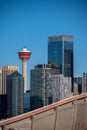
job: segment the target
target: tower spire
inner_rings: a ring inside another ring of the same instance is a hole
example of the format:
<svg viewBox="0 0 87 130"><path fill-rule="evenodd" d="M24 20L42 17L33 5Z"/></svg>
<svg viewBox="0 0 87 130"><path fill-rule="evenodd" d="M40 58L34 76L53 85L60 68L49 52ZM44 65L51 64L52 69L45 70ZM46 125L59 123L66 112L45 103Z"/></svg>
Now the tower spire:
<svg viewBox="0 0 87 130"><path fill-rule="evenodd" d="M26 48L26 42L24 42L24 48Z"/></svg>

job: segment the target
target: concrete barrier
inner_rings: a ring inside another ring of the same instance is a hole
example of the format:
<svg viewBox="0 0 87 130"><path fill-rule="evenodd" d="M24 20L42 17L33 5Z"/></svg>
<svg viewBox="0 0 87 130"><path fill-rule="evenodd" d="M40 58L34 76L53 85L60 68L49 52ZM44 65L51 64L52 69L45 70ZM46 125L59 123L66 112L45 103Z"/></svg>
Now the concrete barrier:
<svg viewBox="0 0 87 130"><path fill-rule="evenodd" d="M2 121L0 121L0 130L87 130L87 93L79 95L69 98L66 99L52 104L36 110L31 112L26 113L19 116L15 117Z"/></svg>

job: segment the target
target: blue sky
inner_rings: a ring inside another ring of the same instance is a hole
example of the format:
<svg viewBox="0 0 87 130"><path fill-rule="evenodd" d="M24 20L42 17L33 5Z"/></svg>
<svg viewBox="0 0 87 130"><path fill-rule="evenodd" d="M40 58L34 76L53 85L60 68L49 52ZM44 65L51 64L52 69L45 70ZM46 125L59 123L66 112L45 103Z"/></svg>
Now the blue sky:
<svg viewBox="0 0 87 130"><path fill-rule="evenodd" d="M21 60L18 59L18 54L16 53L22 49L25 44L29 50L32 51L32 55L30 60L28 63L28 74L30 70L30 69L34 68L35 65L42 63L47 63L47 56L48 40L48 36L60 34L64 34L71 35L74 37L74 74L77 75L82 75L85 71L87 74L87 24L87 0L0 0L0 68L1 66L10 65L16 65L20 67L20 73L21 71Z"/></svg>

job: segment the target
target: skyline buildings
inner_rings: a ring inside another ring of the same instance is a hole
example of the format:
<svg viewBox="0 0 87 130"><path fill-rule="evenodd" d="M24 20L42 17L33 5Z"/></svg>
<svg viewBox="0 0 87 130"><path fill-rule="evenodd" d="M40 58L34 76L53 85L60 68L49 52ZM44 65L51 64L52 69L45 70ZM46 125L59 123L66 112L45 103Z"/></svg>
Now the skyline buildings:
<svg viewBox="0 0 87 130"><path fill-rule="evenodd" d="M31 70L31 78L30 82L31 84L30 88L31 86L30 101L30 106L31 110L34 110L40 108L58 101L62 100L71 96L71 88L72 86L71 81L71 77L65 77L54 70L58 70L55 68L54 69L52 64L38 64L35 68Z"/></svg>
<svg viewBox="0 0 87 130"><path fill-rule="evenodd" d="M63 99L62 97L68 97L68 96L66 96L66 95L69 95L69 93L68 93L67 89L65 88L66 90L63 91L64 92L60 99ZM58 71L56 71L57 73L56 74L58 74L60 72L59 66L56 66L55 62L53 68L56 68L56 70L58 69ZM52 97L47 98L50 100L48 101L49 103L54 103L52 102ZM37 66L35 68L40 68L41 66ZM38 105L38 107L36 106L37 108L42 107ZM39 101L37 97L37 101ZM35 103L33 103L34 104L33 106L35 105ZM43 66L45 66L45 64ZM41 101L39 103L41 103ZM39 88L39 85L38 85ZM52 88L52 87L49 87ZM63 95L66 94L66 95ZM49 66L49 65L48 65ZM52 66L51 66L52 67ZM64 82L63 83L64 83ZM45 84L45 83L44 83ZM66 84L66 83L65 83ZM60 86L61 86L61 85ZM65 87L65 86L64 86ZM62 88L63 88L63 87ZM70 88L70 87L69 88ZM62 90L63 90L63 89ZM48 90L47 90L48 91ZM66 92L67 91L67 92ZM47 93L47 92L46 92ZM49 92L48 93L49 93ZM52 92L51 92L52 93ZM53 96L53 95L52 95ZM34 99L34 98L33 98ZM47 100L47 99L46 99ZM37 104L37 103L36 103ZM48 105L48 104L47 104ZM35 108L34 109L35 109Z"/></svg>
<svg viewBox="0 0 87 130"><path fill-rule="evenodd" d="M21 68L21 64L20 63L16 57L15 50L19 50L21 46L21 43L27 42L29 48L32 48L33 56L29 69L33 68L33 67L36 63L40 63L47 62L46 56L47 51L45 39L49 36L53 35L54 34L69 34L74 36L75 46L74 46L76 50L75 51L75 73L80 73L81 75L82 69L85 73L87 68L85 67L86 65L84 61L86 54L86 33L87 29L86 28L87 21L86 12L87 12L86 3L84 4L79 1L80 2L71 2L70 4L70 1L64 3L63 1L60 5L60 2L59 2L55 4L55 0L51 3L53 1L51 1L44 3L43 1L41 5L41 2L35 4L30 2L31 3L24 2L24 5L21 1L21 3L18 2L19 0L16 2L1 2L0 6L1 6L0 10L1 14L0 13L1 19L0 23L1 27L1 31L0 33L1 39L0 37L1 48L1 52L0 50L1 56L1 65L6 65L10 63L10 64L15 65L15 64ZM30 89L30 86L28 86L28 89ZM83 46L82 42L83 43L85 44ZM2 56L3 53L3 58ZM29 71L28 74L29 76Z"/></svg>
<svg viewBox="0 0 87 130"><path fill-rule="evenodd" d="M57 66L60 72L60 69L59 68L61 67ZM61 36L63 36L62 34ZM64 36L66 36L65 34Z"/></svg>
<svg viewBox="0 0 87 130"><path fill-rule="evenodd" d="M55 36L49 36L48 39L48 63L51 62L53 62L57 64L60 70L60 74L63 74L65 78L66 77L71 77L72 79L71 78L72 86L72 93L73 91L73 80L74 68L73 59L74 61L73 56L73 37L69 35L57 35Z"/></svg>

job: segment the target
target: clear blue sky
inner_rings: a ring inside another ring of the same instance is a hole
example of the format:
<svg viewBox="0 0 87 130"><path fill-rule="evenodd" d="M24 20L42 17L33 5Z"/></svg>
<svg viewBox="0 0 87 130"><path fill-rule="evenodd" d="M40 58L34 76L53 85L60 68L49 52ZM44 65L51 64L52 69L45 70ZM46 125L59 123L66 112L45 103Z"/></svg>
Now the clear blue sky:
<svg viewBox="0 0 87 130"><path fill-rule="evenodd" d="M24 44L25 43L27 47L31 52L32 50L32 55L30 60L28 64L29 74L30 69L34 68L35 65L42 63L47 63L47 54L48 40L48 36L52 35L63 34L72 35L74 38L74 71L75 75L82 75L84 71L85 72L87 73L87 0L0 0L0 68L1 66L10 65L16 65L20 67L20 73L21 71L21 60L18 59L18 55L17 52L21 50L23 48Z"/></svg>

